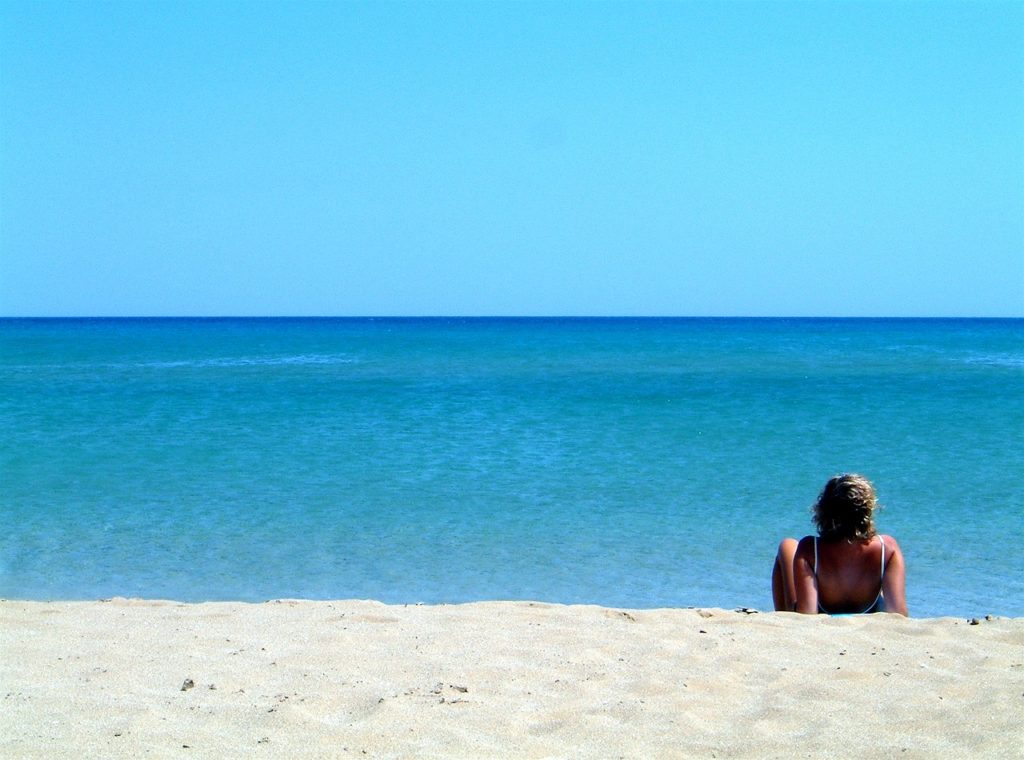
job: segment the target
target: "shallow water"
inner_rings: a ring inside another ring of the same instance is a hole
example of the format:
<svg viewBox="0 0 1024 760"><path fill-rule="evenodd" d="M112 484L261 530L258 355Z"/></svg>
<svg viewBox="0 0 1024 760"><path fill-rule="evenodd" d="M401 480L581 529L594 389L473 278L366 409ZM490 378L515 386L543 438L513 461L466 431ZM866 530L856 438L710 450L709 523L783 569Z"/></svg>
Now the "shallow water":
<svg viewBox="0 0 1024 760"><path fill-rule="evenodd" d="M633 607L678 606L771 607L767 578L779 537L810 532L809 506L830 474L860 471L874 479L884 505L878 527L899 538L907 557L912 615L1024 614L1024 320L598 320L231 320L226 320L0 320L0 595L11 598L91 598L118 595L184 599L371 598L392 602L533 599Z"/></svg>

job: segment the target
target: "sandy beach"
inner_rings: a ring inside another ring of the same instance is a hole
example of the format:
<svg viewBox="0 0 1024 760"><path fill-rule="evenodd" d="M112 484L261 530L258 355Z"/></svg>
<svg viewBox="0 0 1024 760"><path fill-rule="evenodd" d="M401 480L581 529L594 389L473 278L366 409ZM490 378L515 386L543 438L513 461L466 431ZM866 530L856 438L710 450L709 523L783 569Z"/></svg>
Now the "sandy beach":
<svg viewBox="0 0 1024 760"><path fill-rule="evenodd" d="M1024 743L1024 619L906 619L892 615L833 618L707 609L628 610L513 602L434 606L390 606L368 601L179 604L175 602L115 599L101 602L48 603L8 601L0 602L0 754L4 757L788 757L859 756L876 757L1023 756Z"/></svg>

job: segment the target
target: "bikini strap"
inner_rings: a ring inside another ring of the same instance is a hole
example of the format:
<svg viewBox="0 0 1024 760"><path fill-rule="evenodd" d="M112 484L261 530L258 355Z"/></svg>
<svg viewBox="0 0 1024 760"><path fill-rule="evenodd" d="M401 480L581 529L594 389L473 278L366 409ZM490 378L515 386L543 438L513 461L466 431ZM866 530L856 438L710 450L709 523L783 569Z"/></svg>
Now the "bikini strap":
<svg viewBox="0 0 1024 760"><path fill-rule="evenodd" d="M880 579L884 580L885 566L885 543L884 538L880 534L879 536L881 543L881 572Z"/></svg>
<svg viewBox="0 0 1024 760"><path fill-rule="evenodd" d="M816 535L814 538L814 575L817 579L818 559L818 538Z"/></svg>

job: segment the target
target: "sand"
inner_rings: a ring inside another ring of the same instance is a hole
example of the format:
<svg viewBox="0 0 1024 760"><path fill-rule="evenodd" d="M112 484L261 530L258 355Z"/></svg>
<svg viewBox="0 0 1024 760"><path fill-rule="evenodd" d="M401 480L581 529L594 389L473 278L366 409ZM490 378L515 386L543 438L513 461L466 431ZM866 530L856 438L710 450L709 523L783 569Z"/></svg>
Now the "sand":
<svg viewBox="0 0 1024 760"><path fill-rule="evenodd" d="M603 757L1024 757L1024 619L909 619L888 615L835 618L716 610L625 610L519 602L432 606L389 606L369 601L178 604L174 602L119 600L74 603L0 602L0 757Z"/></svg>

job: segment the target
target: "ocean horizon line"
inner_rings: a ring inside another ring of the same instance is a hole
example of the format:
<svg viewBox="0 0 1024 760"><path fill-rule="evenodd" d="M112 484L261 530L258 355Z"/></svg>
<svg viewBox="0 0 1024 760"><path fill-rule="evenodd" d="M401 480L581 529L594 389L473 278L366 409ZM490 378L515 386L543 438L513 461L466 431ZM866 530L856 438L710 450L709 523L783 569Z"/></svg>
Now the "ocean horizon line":
<svg viewBox="0 0 1024 760"><path fill-rule="evenodd" d="M774 321L799 322L1013 322L1024 321L1024 316L865 316L819 315L746 316L740 315L496 315L406 315L385 314L381 315L66 315L1 315L0 322L58 322L175 321L208 322L241 321L336 321L365 322L380 321L403 322L417 321L424 322L554 322L629 322L770 322Z"/></svg>

